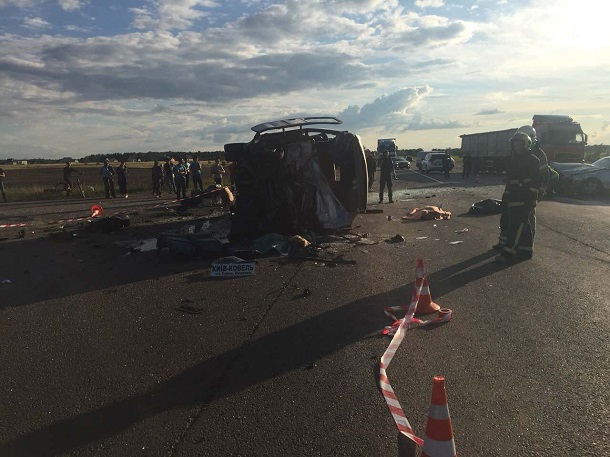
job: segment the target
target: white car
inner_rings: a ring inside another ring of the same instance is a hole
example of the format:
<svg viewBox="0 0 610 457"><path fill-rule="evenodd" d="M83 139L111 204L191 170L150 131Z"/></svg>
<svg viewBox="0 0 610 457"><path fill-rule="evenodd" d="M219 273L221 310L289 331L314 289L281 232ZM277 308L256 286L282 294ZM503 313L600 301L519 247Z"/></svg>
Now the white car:
<svg viewBox="0 0 610 457"><path fill-rule="evenodd" d="M443 172L443 160L445 156L445 152L431 152L426 155L422 161L422 172L427 174L433 171ZM450 170L453 169L454 163L453 159L451 159Z"/></svg>
<svg viewBox="0 0 610 457"><path fill-rule="evenodd" d="M610 156L599 159L591 164L575 163L563 163L551 162L550 166L559 173L560 177L568 179L574 184L575 190L582 192L584 194L600 194L605 189L610 191Z"/></svg>

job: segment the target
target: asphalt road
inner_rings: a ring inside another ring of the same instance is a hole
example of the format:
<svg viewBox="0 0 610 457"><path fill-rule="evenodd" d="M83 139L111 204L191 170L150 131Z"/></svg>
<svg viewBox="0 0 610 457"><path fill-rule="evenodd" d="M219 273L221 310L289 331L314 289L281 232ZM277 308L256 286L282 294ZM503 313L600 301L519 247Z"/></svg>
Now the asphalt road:
<svg viewBox="0 0 610 457"><path fill-rule="evenodd" d="M414 431L423 436L434 374L445 376L458 456L610 456L610 392L606 386L610 368L610 286L606 278L610 261L610 201L558 199L540 202L534 259L506 267L495 266L490 248L498 239L498 216L473 217L466 214L472 202L501 195L501 180L493 175L463 182L456 172L448 181L437 174L428 176L402 170L394 186L396 203L378 205L376 192L370 194L371 207L385 212L359 215L350 233L368 237L338 236L325 239L319 260L296 261L280 257L259 258L255 276L230 279L209 278L207 260L176 261L166 253L124 251L115 242L152 237L165 229L191 225L206 209L176 215L170 203L151 209L158 201L147 197L107 202L106 213L129 212L134 223L123 232L74 237L48 222L86 215L92 202L75 200L37 204L10 204L0 207L0 224L21 221L31 224L21 240L16 229L0 229L0 276L12 282L0 285L0 361L4 380L0 387L0 455L156 456L397 455L396 429L377 385L378 362L390 340L378 333L388 322L382 307L409 304L418 257L424 260L434 301L454 311L453 321L433 328L409 330L387 373ZM434 204L454 213L449 221L402 222L399 218L413 208ZM186 314L175 309L185 303L203 310L200 314ZM400 244L385 241L398 233L406 239Z"/></svg>

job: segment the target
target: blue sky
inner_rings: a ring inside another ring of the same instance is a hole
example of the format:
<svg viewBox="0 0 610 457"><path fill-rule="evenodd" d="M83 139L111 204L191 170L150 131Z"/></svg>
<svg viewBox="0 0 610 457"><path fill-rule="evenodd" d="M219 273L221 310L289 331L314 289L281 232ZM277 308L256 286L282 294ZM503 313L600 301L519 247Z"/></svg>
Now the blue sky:
<svg viewBox="0 0 610 457"><path fill-rule="evenodd" d="M345 128L361 136L366 146L375 147L377 137L397 137L401 148L460 147L459 134L510 128L531 123L532 114L569 114L582 124L591 144L610 144L610 34L605 32L610 5L596 0L495 1L399 0L225 0L0 0L0 158L77 157L95 153L159 150L218 150L227 142L249 141L251 125L288 117L331 115L343 119Z"/></svg>

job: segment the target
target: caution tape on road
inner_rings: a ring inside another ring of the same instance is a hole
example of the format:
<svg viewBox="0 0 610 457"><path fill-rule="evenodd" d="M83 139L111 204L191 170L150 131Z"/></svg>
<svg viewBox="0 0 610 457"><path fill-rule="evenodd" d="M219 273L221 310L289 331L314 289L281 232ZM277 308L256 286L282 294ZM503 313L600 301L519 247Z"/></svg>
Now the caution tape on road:
<svg viewBox="0 0 610 457"><path fill-rule="evenodd" d="M93 208L96 207L102 208L98 204L91 208L92 214L88 216L63 219L47 222L40 221L24 223L14 223L0 224L0 229L5 228L14 228L29 227L39 225L51 225L85 221L93 219L101 216L101 212L96 213ZM222 190L223 188L213 189L194 196L178 199L166 201L160 204L155 204L151 206L139 206L132 208L127 211L120 211L114 214L122 214L131 213L140 210L150 210L158 208L165 207L169 204L180 203L187 201L204 197L213 194Z"/></svg>
<svg viewBox="0 0 610 457"><path fill-rule="evenodd" d="M416 435L404 412L396 395L391 385L386 371L395 354L403 340L406 333L410 328L446 322L452 320L452 309L441 309L437 311L437 318L428 320L423 320L414 317L419 302L423 292L429 295L429 290L423 291L427 284L427 280L423 267L423 263L420 259L418 262L417 277L409 306L400 306L386 307L383 312L394 321L391 325L385 327L380 333L393 336L392 340L380 360L379 377L380 389L396 425L398 430L420 446L423 445L424 440ZM406 316L402 319L397 319L393 312L406 309Z"/></svg>

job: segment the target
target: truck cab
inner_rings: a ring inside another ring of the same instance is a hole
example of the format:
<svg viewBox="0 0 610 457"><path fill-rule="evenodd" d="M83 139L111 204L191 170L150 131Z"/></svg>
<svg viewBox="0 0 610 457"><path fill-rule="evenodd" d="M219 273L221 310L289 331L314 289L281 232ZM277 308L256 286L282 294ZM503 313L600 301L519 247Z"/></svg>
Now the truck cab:
<svg viewBox="0 0 610 457"><path fill-rule="evenodd" d="M378 157L381 158L383 152L387 151L390 158L396 157L398 152L398 147L395 138L388 138L386 139L378 139L378 144L377 149Z"/></svg>
<svg viewBox="0 0 610 457"><path fill-rule="evenodd" d="M536 131L538 140L541 148L545 153L549 161L568 163L577 163L584 161L584 148L587 143L588 137L583 131L579 123L574 121L570 116L562 115L534 115L532 125Z"/></svg>

